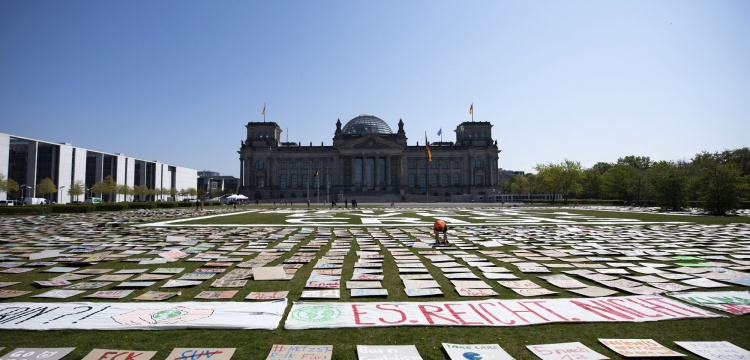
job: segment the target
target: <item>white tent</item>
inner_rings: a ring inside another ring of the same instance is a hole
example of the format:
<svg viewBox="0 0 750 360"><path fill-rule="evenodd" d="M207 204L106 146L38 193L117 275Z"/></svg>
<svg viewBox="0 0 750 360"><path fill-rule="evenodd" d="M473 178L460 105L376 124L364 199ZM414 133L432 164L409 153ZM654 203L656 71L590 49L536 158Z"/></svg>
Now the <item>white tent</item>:
<svg viewBox="0 0 750 360"><path fill-rule="evenodd" d="M236 195L234 194L227 197L226 200L247 200L248 198L249 197L240 194Z"/></svg>

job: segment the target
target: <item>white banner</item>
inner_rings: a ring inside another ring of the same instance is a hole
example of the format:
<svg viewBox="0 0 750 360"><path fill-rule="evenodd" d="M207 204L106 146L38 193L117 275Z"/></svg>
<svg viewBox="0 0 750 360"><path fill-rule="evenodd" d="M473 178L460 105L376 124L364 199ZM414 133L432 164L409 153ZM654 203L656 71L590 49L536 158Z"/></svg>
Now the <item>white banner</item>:
<svg viewBox="0 0 750 360"><path fill-rule="evenodd" d="M172 303L164 302L154 303L82 302L60 303L0 303L0 329L39 330L74 329L93 330L163 330L188 328L257 329L273 330L277 328L287 305L286 299L267 302L188 302Z"/></svg>
<svg viewBox="0 0 750 360"><path fill-rule="evenodd" d="M657 295L639 296L557 299L483 300L477 301L415 302L372 302L354 303L336 302L294 303L285 323L285 329L405 326L518 326L555 323L603 322L639 322L691 318L710 318L724 316Z"/></svg>

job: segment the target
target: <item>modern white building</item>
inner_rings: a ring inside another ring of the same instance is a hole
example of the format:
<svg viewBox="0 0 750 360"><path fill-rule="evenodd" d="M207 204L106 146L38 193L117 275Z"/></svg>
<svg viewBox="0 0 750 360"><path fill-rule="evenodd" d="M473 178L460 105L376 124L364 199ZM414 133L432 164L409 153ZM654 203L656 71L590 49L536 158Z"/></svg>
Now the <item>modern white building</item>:
<svg viewBox="0 0 750 360"><path fill-rule="evenodd" d="M126 184L130 186L145 185L150 189L171 188L179 189L195 188L197 180L197 170L167 164L156 161L138 159L120 154L97 151L77 147L67 143L57 143L0 133L0 173L7 178L15 180L21 187L19 194L12 194L11 198L36 197L36 187L44 178L50 178L59 192L52 194L52 201L59 203L68 203L76 199L68 194L68 189L77 181L83 181L87 190L108 176L112 176L117 184ZM125 201L124 195L116 195L116 199L105 199L115 201ZM8 193L0 193L0 200L9 199ZM89 196L88 190L84 196Z"/></svg>

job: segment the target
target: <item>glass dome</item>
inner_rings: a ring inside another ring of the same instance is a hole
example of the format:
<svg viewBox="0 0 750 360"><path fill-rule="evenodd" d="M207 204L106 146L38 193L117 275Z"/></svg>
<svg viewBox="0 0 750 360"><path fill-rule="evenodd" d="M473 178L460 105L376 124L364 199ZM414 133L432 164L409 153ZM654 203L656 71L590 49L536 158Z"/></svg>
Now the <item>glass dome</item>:
<svg viewBox="0 0 750 360"><path fill-rule="evenodd" d="M342 132L345 134L358 134L360 135L369 133L386 134L392 134L392 131L388 124L379 118L371 115L360 115L347 122L343 128Z"/></svg>

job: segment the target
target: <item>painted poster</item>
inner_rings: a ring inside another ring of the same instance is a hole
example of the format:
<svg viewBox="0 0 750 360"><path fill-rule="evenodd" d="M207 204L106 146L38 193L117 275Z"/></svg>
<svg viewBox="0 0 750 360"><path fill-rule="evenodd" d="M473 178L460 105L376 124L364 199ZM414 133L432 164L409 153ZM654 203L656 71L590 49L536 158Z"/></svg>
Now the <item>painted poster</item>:
<svg viewBox="0 0 750 360"><path fill-rule="evenodd" d="M705 342L689 342L675 341L676 344L685 349L708 360L733 360L750 359L750 351L746 350L727 341Z"/></svg>
<svg viewBox="0 0 750 360"><path fill-rule="evenodd" d="M94 349L81 360L105 360L128 359L147 360L151 359L152 357L156 355L157 351L122 350L100 349Z"/></svg>
<svg viewBox="0 0 750 360"><path fill-rule="evenodd" d="M61 359L74 350L76 348L17 348L5 354L0 360L34 359L56 360Z"/></svg>
<svg viewBox="0 0 750 360"><path fill-rule="evenodd" d="M262 302L183 302L167 303L104 302L34 303L0 303L0 330L18 329L23 330L45 330L68 329L97 330L163 330L185 328L257 329L273 330L277 328L287 304L286 299Z"/></svg>
<svg viewBox="0 0 750 360"><path fill-rule="evenodd" d="M387 359L410 360L422 360L422 358L419 354L418 351L414 345L387 345L381 346L357 345L357 352L358 360L382 360Z"/></svg>
<svg viewBox="0 0 750 360"><path fill-rule="evenodd" d="M512 360L515 359L497 344L456 344L442 343L443 347L451 360Z"/></svg>
<svg viewBox="0 0 750 360"><path fill-rule="evenodd" d="M602 322L640 322L692 318L703 318L722 317L720 315L664 297L640 295L636 296L593 298L544 299L522 299L518 300L494 299L472 301L430 302L397 302L391 303L369 302L362 303L352 302L320 302L312 303L300 302L294 303L285 324L286 329L403 326L516 326L557 323Z"/></svg>
<svg viewBox="0 0 750 360"><path fill-rule="evenodd" d="M667 357L686 356L686 355L676 352L666 347L651 339L599 339L600 342L612 350L625 357Z"/></svg>
<svg viewBox="0 0 750 360"><path fill-rule="evenodd" d="M229 360L233 355L236 349L237 348L175 348L168 356L165 360Z"/></svg>
<svg viewBox="0 0 750 360"><path fill-rule="evenodd" d="M277 359L281 359L300 360L304 359L321 360L328 360L332 359L333 345L288 345L274 344L272 347L270 352L266 358L266 360Z"/></svg>
<svg viewBox="0 0 750 360"><path fill-rule="evenodd" d="M700 292L678 293L673 293L667 294L670 296L686 302L708 307L738 315L742 315L750 313L750 291L718 291L714 292Z"/></svg>
<svg viewBox="0 0 750 360"><path fill-rule="evenodd" d="M572 342L568 343L547 344L533 345L527 345L526 348L543 360L569 360L573 359L578 360L605 360L610 358L596 352L583 344L579 342Z"/></svg>

